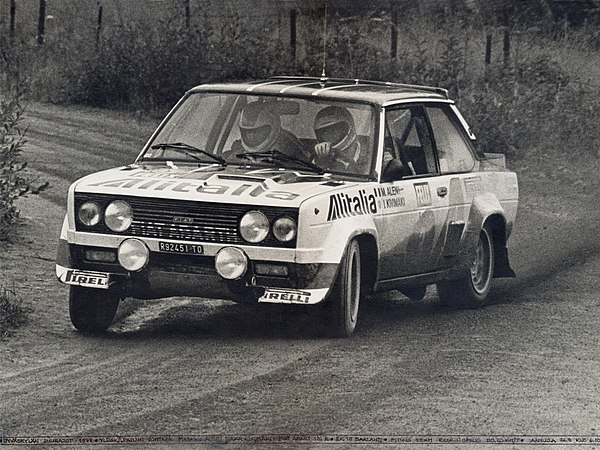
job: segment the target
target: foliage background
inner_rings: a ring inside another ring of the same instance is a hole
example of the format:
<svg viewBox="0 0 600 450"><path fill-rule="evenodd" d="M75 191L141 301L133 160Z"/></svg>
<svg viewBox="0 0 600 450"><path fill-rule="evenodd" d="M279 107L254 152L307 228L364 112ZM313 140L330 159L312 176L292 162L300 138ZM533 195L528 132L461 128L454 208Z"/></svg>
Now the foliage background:
<svg viewBox="0 0 600 450"><path fill-rule="evenodd" d="M599 117L600 63L600 1L580 0L566 4L560 0L419 0L368 0L364 2L329 0L325 10L325 0L284 1L254 0L189 0L189 17L184 16L186 0L149 0L130 2L122 0L48 0L43 46L36 41L38 0L18 1L17 24L12 37L6 17L8 0L2 1L0 15L0 45L4 82L25 84L30 99L60 103L74 103L131 110L141 114L162 115L190 87L207 81L251 79L283 74L320 75L325 58L328 76L373 79L448 87L486 151L503 152L512 160L534 165L549 161L544 168L551 172L566 171L572 175L571 164L597 162L600 145ZM491 36L491 63L485 64L486 36ZM295 46L290 31L292 10L297 18ZM392 34L396 33L397 49L395 57L390 54ZM505 56L503 38L508 33L511 48ZM103 7L102 27L98 27L98 5ZM325 55L323 43L324 16L327 20Z"/></svg>

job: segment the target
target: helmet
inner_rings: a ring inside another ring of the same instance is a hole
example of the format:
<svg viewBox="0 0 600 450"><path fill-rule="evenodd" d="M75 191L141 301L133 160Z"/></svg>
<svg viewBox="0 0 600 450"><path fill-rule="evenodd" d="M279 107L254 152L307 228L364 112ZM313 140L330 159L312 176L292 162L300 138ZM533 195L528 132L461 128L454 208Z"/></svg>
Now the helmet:
<svg viewBox="0 0 600 450"><path fill-rule="evenodd" d="M245 149L249 151L264 151L272 147L281 132L281 124L279 115L271 111L262 103L255 102L247 104L240 115L239 122L242 144Z"/></svg>
<svg viewBox="0 0 600 450"><path fill-rule="evenodd" d="M332 148L338 150L342 150L346 149L356 141L356 132L353 118L350 112L346 108L335 106L328 106L318 112L315 118L314 127L316 137L319 142L327 142L331 143Z"/></svg>

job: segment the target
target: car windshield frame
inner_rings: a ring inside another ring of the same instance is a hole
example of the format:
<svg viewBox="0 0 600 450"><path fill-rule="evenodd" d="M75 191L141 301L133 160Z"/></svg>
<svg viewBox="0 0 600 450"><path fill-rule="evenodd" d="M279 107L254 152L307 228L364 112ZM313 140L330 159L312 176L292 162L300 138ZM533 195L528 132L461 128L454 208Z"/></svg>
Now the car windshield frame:
<svg viewBox="0 0 600 450"><path fill-rule="evenodd" d="M152 154L162 143L183 141L223 158L225 153L231 153L225 157L227 166L261 168L274 166L297 171L311 171L310 164L320 164L302 154L292 156L306 161L308 164L293 163L292 159L281 158L273 159L258 158L254 160L246 158L237 158L236 154L246 152L244 148L235 150L226 148L239 125L239 113L245 105L254 101L265 102L270 105L279 103L295 103L313 108L332 106L341 106L364 115L364 119L356 124L362 144L366 146L366 155L362 172L332 169L328 167L323 168L324 173L344 177L377 180L376 165L379 145L380 107L374 103L360 100L322 97L317 98L304 96L261 94L233 91L213 90L189 91L172 109L153 134L136 159L136 163L160 162L171 161L180 163L201 164L214 164L215 160L203 162L192 158L183 158L181 154L169 157ZM222 96L224 103L216 114L208 118L209 127L205 127L204 141L198 143L184 134L178 135L174 131L183 120L192 120L185 116L193 115L193 108L199 105L187 105L199 97L193 96ZM313 129L313 135L308 138L304 136L300 139L306 143L305 148L308 153L312 152L311 141L317 142ZM300 112L283 112L281 116L299 116ZM309 114L303 111L305 123ZM286 150L274 148L279 151ZM307 123L302 124L307 127Z"/></svg>

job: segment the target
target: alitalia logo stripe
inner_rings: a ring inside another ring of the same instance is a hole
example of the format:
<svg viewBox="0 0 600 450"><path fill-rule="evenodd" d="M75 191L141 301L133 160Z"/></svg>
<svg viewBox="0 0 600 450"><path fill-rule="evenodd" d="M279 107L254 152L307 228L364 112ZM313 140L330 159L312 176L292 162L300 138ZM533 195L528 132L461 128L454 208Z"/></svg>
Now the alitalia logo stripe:
<svg viewBox="0 0 600 450"><path fill-rule="evenodd" d="M327 221L330 221L353 216L369 214L376 214L378 210L376 198L374 194L367 194L365 190L360 190L357 195L352 196L344 193L335 194L330 196L329 201L329 208L327 217Z"/></svg>

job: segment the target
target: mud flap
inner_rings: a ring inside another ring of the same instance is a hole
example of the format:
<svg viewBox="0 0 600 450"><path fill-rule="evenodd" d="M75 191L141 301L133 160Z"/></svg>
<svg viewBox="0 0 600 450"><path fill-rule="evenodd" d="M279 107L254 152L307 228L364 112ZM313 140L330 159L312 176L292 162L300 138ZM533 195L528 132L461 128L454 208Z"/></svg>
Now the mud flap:
<svg viewBox="0 0 600 450"><path fill-rule="evenodd" d="M508 255L508 249L504 246L497 246L495 249L495 264L493 278L515 278L516 274L512 268L510 267Z"/></svg>
<svg viewBox="0 0 600 450"><path fill-rule="evenodd" d="M424 285L420 285L418 286L409 286L398 288L399 293L400 292L409 298L414 301L422 301L425 296L427 287Z"/></svg>

